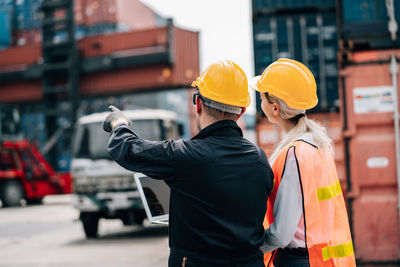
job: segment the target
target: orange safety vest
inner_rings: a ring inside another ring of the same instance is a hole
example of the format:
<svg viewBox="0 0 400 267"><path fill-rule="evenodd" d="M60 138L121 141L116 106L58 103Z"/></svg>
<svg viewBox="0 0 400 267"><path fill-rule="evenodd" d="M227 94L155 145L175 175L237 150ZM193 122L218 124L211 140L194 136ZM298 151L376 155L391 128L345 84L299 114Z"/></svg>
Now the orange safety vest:
<svg viewBox="0 0 400 267"><path fill-rule="evenodd" d="M274 222L273 213L273 208L276 196L284 171L288 149L294 146L299 173L303 205L303 213L305 233L305 242L309 257L309 262L311 267L327 266L355 266L355 259L345 204L341 188L336 171L333 155L324 155L322 151L318 149L314 146L302 140L298 140L289 145L279 154L272 167L274 174L274 181L273 188L268 200L268 207L264 222L264 226L267 230L270 224ZM264 254L264 262L266 266L272 266L274 252Z"/></svg>

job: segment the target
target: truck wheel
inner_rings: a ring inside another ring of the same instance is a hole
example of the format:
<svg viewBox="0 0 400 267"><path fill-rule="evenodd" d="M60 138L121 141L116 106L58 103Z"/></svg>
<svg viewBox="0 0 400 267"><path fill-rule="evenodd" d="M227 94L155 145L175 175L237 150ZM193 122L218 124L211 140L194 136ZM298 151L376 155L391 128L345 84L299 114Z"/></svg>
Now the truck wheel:
<svg viewBox="0 0 400 267"><path fill-rule="evenodd" d="M99 220L100 219L97 213L81 213L80 218L82 222L83 228L87 238L96 238L97 236Z"/></svg>
<svg viewBox="0 0 400 267"><path fill-rule="evenodd" d="M43 203L43 198L37 198L35 199L28 199L27 202L28 205L39 205Z"/></svg>
<svg viewBox="0 0 400 267"><path fill-rule="evenodd" d="M146 217L147 217L146 214L144 210L136 210L135 213L135 223L138 225L143 225L143 222Z"/></svg>
<svg viewBox="0 0 400 267"><path fill-rule="evenodd" d="M0 191L0 197L2 201L4 207L17 206L21 206L21 201L23 197L23 190L20 183L16 181L7 181L1 186Z"/></svg>

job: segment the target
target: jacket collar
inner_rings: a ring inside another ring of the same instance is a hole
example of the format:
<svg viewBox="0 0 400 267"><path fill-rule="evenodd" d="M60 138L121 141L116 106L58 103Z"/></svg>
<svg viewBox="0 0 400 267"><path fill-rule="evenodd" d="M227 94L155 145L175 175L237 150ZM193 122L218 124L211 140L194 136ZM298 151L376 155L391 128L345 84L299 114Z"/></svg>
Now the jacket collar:
<svg viewBox="0 0 400 267"><path fill-rule="evenodd" d="M243 134L241 129L234 120L222 120L217 122L216 122L204 128L195 136L190 139L199 139L212 135L229 135L227 136L239 135L243 137Z"/></svg>

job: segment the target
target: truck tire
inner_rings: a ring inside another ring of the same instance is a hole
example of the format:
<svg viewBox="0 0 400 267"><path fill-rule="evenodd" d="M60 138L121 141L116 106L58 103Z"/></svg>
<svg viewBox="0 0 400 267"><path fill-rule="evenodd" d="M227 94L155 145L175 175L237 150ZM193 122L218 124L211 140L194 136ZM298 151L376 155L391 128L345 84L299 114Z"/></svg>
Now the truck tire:
<svg viewBox="0 0 400 267"><path fill-rule="evenodd" d="M39 205L43 204L43 198L36 198L34 199L27 199L27 204L30 205Z"/></svg>
<svg viewBox="0 0 400 267"><path fill-rule="evenodd" d="M84 231L87 238L96 238L97 236L99 220L100 218L98 214L96 213L81 213L80 218L81 219Z"/></svg>
<svg viewBox="0 0 400 267"><path fill-rule="evenodd" d="M0 192L0 197L2 201L4 207L19 206L21 206L21 200L23 199L24 195L23 190L21 184L17 181L7 181L1 185Z"/></svg>
<svg viewBox="0 0 400 267"><path fill-rule="evenodd" d="M135 213L135 223L140 226L143 225L143 222L146 217L147 217L145 211L143 210L136 210Z"/></svg>

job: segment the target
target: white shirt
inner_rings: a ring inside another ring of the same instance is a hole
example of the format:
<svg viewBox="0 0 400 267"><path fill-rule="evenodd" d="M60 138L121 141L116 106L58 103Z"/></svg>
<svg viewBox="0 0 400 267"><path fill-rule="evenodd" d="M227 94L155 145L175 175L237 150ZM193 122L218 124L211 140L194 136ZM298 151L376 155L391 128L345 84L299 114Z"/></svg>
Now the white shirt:
<svg viewBox="0 0 400 267"><path fill-rule="evenodd" d="M294 147L291 147L288 151L284 170L274 203L273 211L274 221L266 231L266 237L263 244L260 248L264 254L275 250L279 248L305 248L304 223L303 216L302 197L300 183L299 171L297 165L297 161ZM314 145L314 141L311 133L307 133L298 138Z"/></svg>

